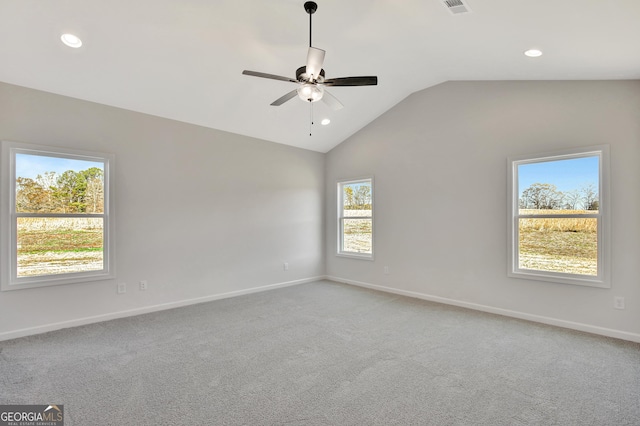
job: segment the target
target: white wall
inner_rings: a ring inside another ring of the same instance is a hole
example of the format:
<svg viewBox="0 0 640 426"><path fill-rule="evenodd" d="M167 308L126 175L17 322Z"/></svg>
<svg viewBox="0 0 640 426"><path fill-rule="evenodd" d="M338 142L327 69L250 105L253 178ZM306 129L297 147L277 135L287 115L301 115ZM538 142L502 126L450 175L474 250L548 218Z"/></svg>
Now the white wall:
<svg viewBox="0 0 640 426"><path fill-rule="evenodd" d="M19 87L0 83L0 139L113 153L116 157L116 258L117 280L0 292L0 339L170 306L271 285L302 281L324 275L324 155L318 153ZM116 293L117 282L127 282L129 291L122 296ZM138 280L149 280L149 289L143 293L137 289ZM290 269L284 272L282 263L289 262Z"/></svg>
<svg viewBox="0 0 640 426"><path fill-rule="evenodd" d="M415 93L327 154L326 176L327 188L327 275L340 280L426 298L640 341L640 275L637 268L640 254L640 81L605 82L450 82ZM612 289L605 289L556 284L507 277L507 156L610 143L611 151L612 217ZM375 261L367 261L336 257L336 180L370 175L375 177ZM626 310L613 310L614 296L625 296ZM383 273L383 266L389 266L389 275Z"/></svg>
<svg viewBox="0 0 640 426"><path fill-rule="evenodd" d="M640 82L450 82L414 94L325 155L178 122L0 83L0 139L108 152L116 154L117 280L0 293L0 340L46 330L188 303L327 275L348 282L640 341L640 277L636 269L640 253ZM613 232L612 289L580 287L507 278L506 160L507 156L606 143L611 145ZM336 258L336 179L375 176L375 261ZM625 296L626 310L613 310L613 296ZM126 295L116 295L117 282L128 282ZM137 291L138 280L149 280L149 291ZM291 270L281 270L286 260Z"/></svg>

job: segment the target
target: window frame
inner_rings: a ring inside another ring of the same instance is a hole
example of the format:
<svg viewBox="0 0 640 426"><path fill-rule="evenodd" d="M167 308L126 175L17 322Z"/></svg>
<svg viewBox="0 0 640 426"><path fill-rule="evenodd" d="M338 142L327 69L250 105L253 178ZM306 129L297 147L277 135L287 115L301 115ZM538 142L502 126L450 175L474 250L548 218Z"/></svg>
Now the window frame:
<svg viewBox="0 0 640 426"><path fill-rule="evenodd" d="M366 260L374 260L374 237L375 233L374 210L375 209L374 182L373 176L362 177L362 178L338 180L337 183L337 249L336 256ZM371 253L363 253L346 251L343 249L344 219L367 219L371 220ZM371 187L371 214L368 216L351 216L347 217L343 216L344 208L343 186L358 183L369 183Z"/></svg>
<svg viewBox="0 0 640 426"><path fill-rule="evenodd" d="M610 245L611 235L610 216L610 190L609 145L598 145L537 154L523 155L508 158L508 183L507 187L508 207L508 273L509 277L593 287L611 288L610 268L611 250ZM598 213L572 214L544 214L528 215L519 213L519 198L518 165L583 158L599 156L599 180L598 184L599 204ZM519 264L519 220L529 218L595 218L597 222L597 258L598 272L596 276L527 269L520 269Z"/></svg>
<svg viewBox="0 0 640 426"><path fill-rule="evenodd" d="M0 173L0 221L2 228L0 235L0 290L5 291L114 279L115 275L115 227L114 202L114 176L115 158L113 154L8 141L2 141L0 160L2 165ZM104 163L104 213L81 213L77 214L55 213L16 213L16 154L37 155L97 162ZM17 223L19 217L86 217L103 219L103 269L99 270L21 277L17 277Z"/></svg>

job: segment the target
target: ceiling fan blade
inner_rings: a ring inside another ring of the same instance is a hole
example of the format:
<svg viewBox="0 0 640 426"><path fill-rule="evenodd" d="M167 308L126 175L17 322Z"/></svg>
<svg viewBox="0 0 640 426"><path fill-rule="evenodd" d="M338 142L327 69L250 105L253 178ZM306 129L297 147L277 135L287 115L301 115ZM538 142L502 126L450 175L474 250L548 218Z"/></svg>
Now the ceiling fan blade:
<svg viewBox="0 0 640 426"><path fill-rule="evenodd" d="M244 70L241 74L246 75L264 78L291 82L297 83L298 81L294 79L286 77L270 74L265 73L246 70Z"/></svg>
<svg viewBox="0 0 640 426"><path fill-rule="evenodd" d="M334 110L339 110L343 108L344 106L339 100L332 95L326 90L325 90L323 94L322 101Z"/></svg>
<svg viewBox="0 0 640 426"><path fill-rule="evenodd" d="M325 51L324 50L312 47L309 47L307 59L306 70L306 74L309 76L313 76L314 79L317 79L321 71L325 55Z"/></svg>
<svg viewBox="0 0 640 426"><path fill-rule="evenodd" d="M377 76L359 76L357 77L348 77L338 78L326 79L323 84L327 86L364 86L377 85Z"/></svg>
<svg viewBox="0 0 640 426"><path fill-rule="evenodd" d="M290 92L289 92L276 100L269 105L273 106L279 106L291 99L295 97L297 94L297 89Z"/></svg>

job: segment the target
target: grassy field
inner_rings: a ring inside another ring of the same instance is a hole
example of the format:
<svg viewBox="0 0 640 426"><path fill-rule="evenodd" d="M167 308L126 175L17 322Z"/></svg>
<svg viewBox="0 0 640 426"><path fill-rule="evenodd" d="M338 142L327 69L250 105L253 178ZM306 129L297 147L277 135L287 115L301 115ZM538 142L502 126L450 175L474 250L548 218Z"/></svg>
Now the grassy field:
<svg viewBox="0 0 640 426"><path fill-rule="evenodd" d="M345 251L359 253L372 253L372 247L371 243L372 239L372 221L369 219L348 219L344 221L344 239L343 246ZM371 215L371 210L345 210L344 213L345 217L362 216L367 216Z"/></svg>
<svg viewBox="0 0 640 426"><path fill-rule="evenodd" d="M344 242L343 246L346 251L360 253L372 253L372 248L371 244L372 238L372 225L371 220L365 219L353 219L349 220L346 220L344 226Z"/></svg>
<svg viewBox="0 0 640 426"><path fill-rule="evenodd" d="M28 276L77 272L103 269L103 231L101 218L20 218L18 222L18 276Z"/></svg>
<svg viewBox="0 0 640 426"><path fill-rule="evenodd" d="M527 269L597 276L597 232L584 232L528 229L520 229L519 236L519 268Z"/></svg>
<svg viewBox="0 0 640 426"><path fill-rule="evenodd" d="M528 218L519 220L519 236L520 268L547 271L596 276L597 272L597 219L593 218ZM552 214L572 214L597 213L597 211L569 210L554 210ZM549 214L550 210L521 210L520 214Z"/></svg>

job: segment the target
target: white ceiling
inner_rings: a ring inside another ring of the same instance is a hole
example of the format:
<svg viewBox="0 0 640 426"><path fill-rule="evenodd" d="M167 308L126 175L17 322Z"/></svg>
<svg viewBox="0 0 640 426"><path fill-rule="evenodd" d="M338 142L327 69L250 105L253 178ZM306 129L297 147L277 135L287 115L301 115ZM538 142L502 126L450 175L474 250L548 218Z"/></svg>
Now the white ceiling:
<svg viewBox="0 0 640 426"><path fill-rule="evenodd" d="M640 0L465 0L472 12L453 16L439 0L317 0L318 10L313 16L313 45L327 51L324 66L327 78L377 74L379 85L368 87L333 87L328 90L346 106L340 111L331 111L323 102L313 103L315 121L330 117L330 126L313 125L313 136L309 136L310 105L296 98L277 108L269 104L297 86L293 83L242 76L245 69L295 78L295 70L306 63L309 19L300 0L0 0L0 81L322 152L328 151L413 92L450 80L555 80L578 79L640 79ZM60 42L60 34L69 31L84 40L81 49L71 49ZM524 57L523 50L539 47L545 54L535 59Z"/></svg>

